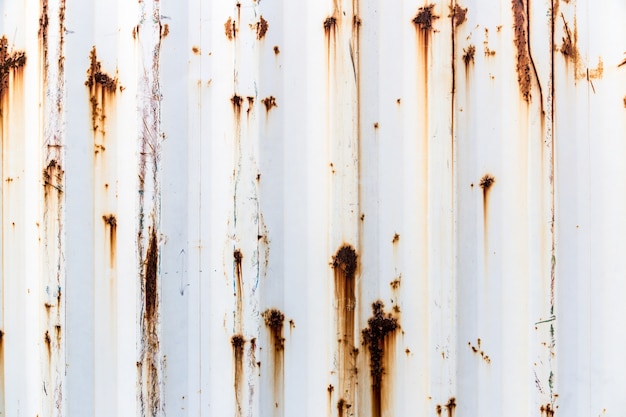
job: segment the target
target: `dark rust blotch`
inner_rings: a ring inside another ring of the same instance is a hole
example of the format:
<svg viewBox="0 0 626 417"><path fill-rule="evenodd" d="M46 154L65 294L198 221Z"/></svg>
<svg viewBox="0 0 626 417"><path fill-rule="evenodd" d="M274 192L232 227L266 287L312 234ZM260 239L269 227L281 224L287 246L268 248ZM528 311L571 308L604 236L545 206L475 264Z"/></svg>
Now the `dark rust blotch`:
<svg viewBox="0 0 626 417"><path fill-rule="evenodd" d="M413 18L413 23L423 31L428 31L432 30L432 22L440 17L433 14L433 9L436 4L431 4L419 8L417 15Z"/></svg>
<svg viewBox="0 0 626 417"><path fill-rule="evenodd" d="M525 101L529 102L531 98L531 61L528 44L527 19L524 0L512 0L512 8L514 16L514 41L517 51L517 62L516 67L518 75L518 82L521 94Z"/></svg>
<svg viewBox="0 0 626 417"><path fill-rule="evenodd" d="M232 40L236 38L236 22L231 18L233 17L229 17L225 24L224 23L226 37L230 40Z"/></svg>
<svg viewBox="0 0 626 417"><path fill-rule="evenodd" d="M260 40L264 38L268 29L268 22L262 17L264 16L260 16L259 22L256 23L256 28L257 40Z"/></svg>
<svg viewBox="0 0 626 417"><path fill-rule="evenodd" d="M333 16L329 16L331 17L326 18L324 22L324 29L326 33L329 33L330 31L335 29L337 22L336 18Z"/></svg>
<svg viewBox="0 0 626 417"><path fill-rule="evenodd" d="M464 23L466 20L466 15L468 11L468 8L463 8L457 4L453 7L450 7L450 13L449 17L451 17L455 27L457 27Z"/></svg>
<svg viewBox="0 0 626 417"><path fill-rule="evenodd" d="M274 107L278 107L276 101L275 97L271 96L264 98L262 101L266 109L266 112L268 112Z"/></svg>
<svg viewBox="0 0 626 417"><path fill-rule="evenodd" d="M451 397L446 405L446 408L448 413L448 417L454 417L454 413L456 408L456 401L455 397Z"/></svg>
<svg viewBox="0 0 626 417"><path fill-rule="evenodd" d="M357 255L355 251L352 247L348 245L343 245L337 252L333 259L333 268L340 268L344 271L345 275L353 277L355 273L357 266Z"/></svg>
<svg viewBox="0 0 626 417"><path fill-rule="evenodd" d="M98 60L95 45L90 52L90 66L87 71L87 79L84 84L91 89L95 86L98 86L107 92L114 93L117 87L117 79L110 76L102 71L101 64Z"/></svg>
<svg viewBox="0 0 626 417"><path fill-rule="evenodd" d="M26 54L22 51L15 51L9 54L8 45L8 39L4 35L0 40L0 95L1 97L8 88L9 78L8 76L11 71L19 69L25 66L26 62Z"/></svg>
<svg viewBox="0 0 626 417"><path fill-rule="evenodd" d="M239 334L231 336L231 343L233 351L234 367L234 386L235 394L236 412L236 416L239 417L242 415L242 407L241 403L242 397L243 371L243 361L245 340L243 336Z"/></svg>
<svg viewBox="0 0 626 417"><path fill-rule="evenodd" d="M471 62L473 65L474 61L475 53L476 49L474 45L469 45L468 47L463 49L463 60L467 68Z"/></svg>
<svg viewBox="0 0 626 417"><path fill-rule="evenodd" d="M273 48L275 55L278 55L280 52L280 50L278 46L274 46Z"/></svg>
<svg viewBox="0 0 626 417"><path fill-rule="evenodd" d="M480 182L480 186L485 192L489 190L495 181L494 177L488 174L486 174L481 178Z"/></svg>
<svg viewBox="0 0 626 417"><path fill-rule="evenodd" d="M158 250L158 245L156 231L153 229L150 234L149 243L146 255L145 266L145 272L144 276L145 282L145 314L148 321L153 323L156 318L158 295L157 281L158 277L158 259L159 255Z"/></svg>

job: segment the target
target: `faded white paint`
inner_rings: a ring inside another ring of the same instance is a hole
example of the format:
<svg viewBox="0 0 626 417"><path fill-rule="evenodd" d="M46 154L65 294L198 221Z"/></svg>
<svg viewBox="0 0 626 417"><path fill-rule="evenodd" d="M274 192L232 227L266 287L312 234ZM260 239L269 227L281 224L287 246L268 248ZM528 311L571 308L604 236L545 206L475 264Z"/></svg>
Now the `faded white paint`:
<svg viewBox="0 0 626 417"><path fill-rule="evenodd" d="M1 160L0 415L13 416L320 416L368 416L374 413L369 351L360 341L377 299L401 326L385 343L381 416L618 415L625 409L626 358L621 351L626 332L621 325L626 228L623 169L626 93L623 47L625 6L616 0L599 5L588 1L475 0L431 3L339 0L333 2L154 0L133 2L8 0L0 4L0 34L8 38L9 52L24 51L28 60L22 70L9 69L1 106ZM334 257L344 244L357 252L354 375L339 350L341 302L336 299ZM101 110L92 121L92 97L86 83L92 49L101 72L115 81L115 91L94 98ZM282 351L266 322L268 308L284 313ZM518 56L529 53L529 102L518 84ZM245 339L241 352L232 344L235 334ZM423 19L429 9L435 17L429 30ZM528 36L516 43L516 28ZM493 177L487 192L480 186Z"/></svg>

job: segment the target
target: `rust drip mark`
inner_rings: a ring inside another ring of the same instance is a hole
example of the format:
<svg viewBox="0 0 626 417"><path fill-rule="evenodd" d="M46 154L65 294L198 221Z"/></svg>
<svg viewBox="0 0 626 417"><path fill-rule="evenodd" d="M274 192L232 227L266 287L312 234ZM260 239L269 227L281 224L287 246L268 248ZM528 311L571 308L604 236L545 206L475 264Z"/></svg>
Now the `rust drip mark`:
<svg viewBox="0 0 626 417"><path fill-rule="evenodd" d="M243 318L243 275L242 262L243 256L240 250L236 249L233 253L233 257L235 277L235 294L234 292L235 300L235 327L237 332L241 333L243 330L243 326L242 322Z"/></svg>
<svg viewBox="0 0 626 417"><path fill-rule="evenodd" d="M454 28L458 27L466 21L466 17L468 10L468 8L463 8L457 4L456 3L454 7L450 7L450 13L449 17L451 17L453 24Z"/></svg>
<svg viewBox="0 0 626 417"><path fill-rule="evenodd" d="M268 97L263 99L262 102L264 105L266 109L266 111L268 114L273 107L278 107L276 101L275 97L271 96Z"/></svg>
<svg viewBox="0 0 626 417"><path fill-rule="evenodd" d="M192 53L195 55L201 55L201 51L200 47L194 45L192 48Z"/></svg>
<svg viewBox="0 0 626 417"><path fill-rule="evenodd" d="M59 85L63 85L64 81L63 79L64 69L64 39L66 31L65 22L65 0L61 0L59 6L58 18L59 20L59 51L60 55L58 59L57 65L58 69ZM62 112L60 99L57 104L59 113Z"/></svg>
<svg viewBox="0 0 626 417"><path fill-rule="evenodd" d="M228 39L232 41L232 40L236 38L237 29L236 25L236 21L231 18L230 16L224 25L225 29L225 34Z"/></svg>
<svg viewBox="0 0 626 417"><path fill-rule="evenodd" d="M469 65L474 63L475 52L476 50L475 46L470 44L468 47L463 49L463 56L462 56L466 69L467 72Z"/></svg>
<svg viewBox="0 0 626 417"><path fill-rule="evenodd" d="M483 360L488 364L490 364L491 360L489 356L485 354L481 347L481 339L479 338L478 337L476 345L474 345L470 342L468 342L468 345L471 349L474 354L479 355L480 355Z"/></svg>
<svg viewBox="0 0 626 417"><path fill-rule="evenodd" d="M394 244L398 242L399 242L400 236L398 233L395 233L393 237L392 242Z"/></svg>
<svg viewBox="0 0 626 417"><path fill-rule="evenodd" d="M372 304L373 315L368 320L368 327L362 330L363 344L367 346L370 354L370 373L372 381L372 417L382 417L382 404L384 388L383 384L385 369L384 365L385 361L386 347L390 346L391 339L394 335L399 326L397 319L390 314L384 312L384 305L382 301L377 301ZM393 354L393 351L386 353Z"/></svg>
<svg viewBox="0 0 626 417"><path fill-rule="evenodd" d="M90 66L87 71L87 79L85 83L89 90L91 107L92 127L94 134L99 128L104 134L104 123L106 119L105 108L105 98L107 94L114 94L117 87L117 79L110 76L102 71L101 64L97 59L97 55L95 45L90 52ZM98 153L98 149L96 144L96 153Z"/></svg>
<svg viewBox="0 0 626 417"><path fill-rule="evenodd" d="M0 97L2 97L9 87L9 74L24 67L26 63L26 56L24 51L15 51L10 53L9 51L7 38L4 35L0 40Z"/></svg>
<svg viewBox="0 0 626 417"><path fill-rule="evenodd" d="M258 40L260 40L264 38L267 32L269 25L268 27L268 22L262 17L264 16L260 16L259 20L254 26L256 30L257 41Z"/></svg>
<svg viewBox="0 0 626 417"><path fill-rule="evenodd" d="M234 364L234 384L236 408L236 417L240 417L244 414L242 413L243 387L243 360L245 339L241 334L232 335L231 344L233 352Z"/></svg>
<svg viewBox="0 0 626 417"><path fill-rule="evenodd" d="M334 32L336 28L337 22L336 18L334 16L330 16L325 19L324 24L323 23L325 33L329 36L332 30Z"/></svg>
<svg viewBox="0 0 626 417"><path fill-rule="evenodd" d="M63 192L63 180L64 172L61 167L55 159L51 159L47 167L43 171L42 177L44 188L44 197L47 197L51 188L60 194Z"/></svg>
<svg viewBox="0 0 626 417"><path fill-rule="evenodd" d="M51 340L48 329L47 331L46 329L44 336L44 340L46 347L48 355L48 357L51 357Z"/></svg>
<svg viewBox="0 0 626 417"><path fill-rule="evenodd" d="M48 0L41 0L40 6L39 30L38 34L41 44L41 50L43 57L43 73L44 83L47 79L48 67L49 64L48 59L48 26L49 22L48 9Z"/></svg>
<svg viewBox="0 0 626 417"><path fill-rule="evenodd" d="M146 255L144 279L145 297L145 318L153 330L156 326L156 317L158 297L158 260L159 256L158 249L158 245L156 232L153 228L150 235L149 243Z"/></svg>
<svg viewBox="0 0 626 417"><path fill-rule="evenodd" d="M355 275L357 268L358 255L352 246L346 245L339 248L333 259L335 294L337 308L336 325L338 348L338 394L341 398L341 405L340 416L344 410L352 406L357 371L356 366L355 334L354 330L355 324L356 293L355 288Z"/></svg>
<svg viewBox="0 0 626 417"><path fill-rule="evenodd" d="M485 220L486 220L488 208L488 198L489 192L491 188L495 181L495 178L489 174L485 174L481 179L479 184L483 191L483 205Z"/></svg>
<svg viewBox="0 0 626 417"><path fill-rule="evenodd" d="M278 409L282 401L283 385L284 345L285 340L283 336L284 315L279 309L267 309L262 315L266 325L270 333L270 341L272 346L273 356L273 364L274 398L273 398L275 406Z"/></svg>
<svg viewBox="0 0 626 417"><path fill-rule="evenodd" d="M109 228L108 229L109 233L109 247L110 267L114 268L115 264L116 254L116 227L117 229L116 217L113 213L108 215L103 215L103 220L105 225L105 229Z"/></svg>
<svg viewBox="0 0 626 417"><path fill-rule="evenodd" d="M624 96L623 100L624 108L626 108L626 96Z"/></svg>
<svg viewBox="0 0 626 417"><path fill-rule="evenodd" d="M442 406L438 404L437 404L435 408L436 414L439 417L443 416L442 415Z"/></svg>
<svg viewBox="0 0 626 417"><path fill-rule="evenodd" d="M531 98L531 79L530 58L528 50L528 38L525 5L523 0L512 0L512 7L514 15L514 26L515 38L514 42L517 49L517 64L518 82L520 90L525 101L529 102Z"/></svg>
<svg viewBox="0 0 626 417"><path fill-rule="evenodd" d="M456 399L453 397L451 397L445 407L446 407L447 411L448 417L454 417L455 412L456 408Z"/></svg>
<svg viewBox="0 0 626 417"><path fill-rule="evenodd" d="M577 48L577 30L575 29L573 33L570 29L564 16L561 12L561 18L563 22L563 27L565 35L562 39L562 43L560 51L564 56L567 59L571 60L574 64L577 73L578 68L577 68L579 60L579 52Z"/></svg>
<svg viewBox="0 0 626 417"><path fill-rule="evenodd" d="M431 31L433 26L432 25L433 21L440 17L433 14L433 9L436 4L431 4L419 8L417 14L413 20L414 25L426 33Z"/></svg>
<svg viewBox="0 0 626 417"><path fill-rule="evenodd" d="M541 404L540 410L541 416L544 417L554 417L555 412L551 404L549 402L548 404L542 405Z"/></svg>
<svg viewBox="0 0 626 417"><path fill-rule="evenodd" d="M162 39L166 38L169 34L170 30L169 28L169 24L165 23L167 24L163 24L160 28L160 39Z"/></svg>
<svg viewBox="0 0 626 417"><path fill-rule="evenodd" d="M249 96L247 97L248 107L246 111L247 115L249 115L253 108L255 99L254 98L253 96Z"/></svg>
<svg viewBox="0 0 626 417"><path fill-rule="evenodd" d="M275 55L276 55L280 54L280 50L278 46L274 46L273 48Z"/></svg>
<svg viewBox="0 0 626 417"><path fill-rule="evenodd" d="M55 328L55 336L58 348L59 347L61 346L61 325L58 324L54 326Z"/></svg>

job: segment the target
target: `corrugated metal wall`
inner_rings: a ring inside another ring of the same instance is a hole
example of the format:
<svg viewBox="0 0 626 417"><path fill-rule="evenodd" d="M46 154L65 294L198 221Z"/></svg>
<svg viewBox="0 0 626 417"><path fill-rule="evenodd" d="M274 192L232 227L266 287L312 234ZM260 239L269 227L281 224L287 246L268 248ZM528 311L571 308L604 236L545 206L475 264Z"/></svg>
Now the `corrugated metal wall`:
<svg viewBox="0 0 626 417"><path fill-rule="evenodd" d="M7 0L0 2L1 273L0 318L0 416L220 416L249 417L334 416L620 416L626 408L625 304L626 288L626 209L625 74L626 4L621 1L549 0L384 1L346 0L296 2L284 0L201 1Z"/></svg>

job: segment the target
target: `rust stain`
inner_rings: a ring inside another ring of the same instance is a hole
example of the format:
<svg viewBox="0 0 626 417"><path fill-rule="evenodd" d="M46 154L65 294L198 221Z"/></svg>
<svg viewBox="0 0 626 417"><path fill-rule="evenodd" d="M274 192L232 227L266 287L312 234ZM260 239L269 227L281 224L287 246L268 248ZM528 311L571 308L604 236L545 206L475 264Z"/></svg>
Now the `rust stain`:
<svg viewBox="0 0 626 417"><path fill-rule="evenodd" d="M91 107L92 127L94 133L99 129L104 135L104 125L106 118L105 110L106 104L106 97L115 93L117 86L117 79L110 76L102 71L101 64L97 59L97 55L95 45L90 52L90 66L87 71L87 79L85 83L89 90ZM96 148L96 153L99 151Z"/></svg>
<svg viewBox="0 0 626 417"><path fill-rule="evenodd" d="M274 46L273 50L274 50L275 55L276 55L280 54L280 50L278 46Z"/></svg>
<svg viewBox="0 0 626 417"><path fill-rule="evenodd" d="M169 34L170 30L169 28L169 24L166 23L161 26L160 37L162 39L166 38Z"/></svg>
<svg viewBox="0 0 626 417"><path fill-rule="evenodd" d="M247 115L249 115L252 110L253 110L255 98L253 96L249 96L247 97L248 107L246 111Z"/></svg>
<svg viewBox="0 0 626 417"><path fill-rule="evenodd" d="M201 55L201 51L200 47L194 45L192 48L192 50L193 54L197 55Z"/></svg>
<svg viewBox="0 0 626 417"><path fill-rule="evenodd" d="M157 281L158 277L158 263L159 253L156 232L153 228L150 235L149 243L146 255L145 266L145 280L144 284L145 292L145 318L152 326L156 325L155 321L157 308L158 296L158 285Z"/></svg>
<svg viewBox="0 0 626 417"><path fill-rule="evenodd" d="M55 337L57 342L57 346L60 347L61 345L61 325L58 325L58 324L54 326L55 328Z"/></svg>
<svg viewBox="0 0 626 417"><path fill-rule="evenodd" d="M540 408L540 412L542 417L554 417L555 412L551 404L549 402L548 404L542 405Z"/></svg>
<svg viewBox="0 0 626 417"><path fill-rule="evenodd" d="M265 325L269 329L271 346L272 346L273 356L273 375L274 389L273 391L275 408L277 409L281 406L283 389L284 389L283 371L284 363L284 342L285 340L283 336L284 315L279 309L267 309L262 315L265 321Z"/></svg>
<svg viewBox="0 0 626 417"><path fill-rule="evenodd" d="M433 28L432 24L434 20L438 19L440 17L433 14L433 9L436 4L431 4L419 8L417 14L413 20L414 25L420 29L425 32L430 32Z"/></svg>
<svg viewBox="0 0 626 417"><path fill-rule="evenodd" d="M232 335L231 344L233 352L234 364L234 384L236 408L236 417L240 417L243 415L242 410L242 402L243 374L243 360L245 339L241 334Z"/></svg>
<svg viewBox="0 0 626 417"><path fill-rule="evenodd" d="M362 330L363 344L368 348L370 356L370 373L372 381L372 417L382 417L382 403L384 391L383 381L384 381L385 368L384 364L390 365L392 363L385 357L393 354L393 349L388 349L394 341L393 337L396 331L399 327L398 321L389 313L384 313L384 305L382 301L377 301L372 304L373 315L368 320L368 327Z"/></svg>
<svg viewBox="0 0 626 417"><path fill-rule="evenodd" d="M57 65L58 69L58 77L59 85L63 85L64 81L64 41L66 29L65 24L65 14L66 4L65 0L61 0L59 6L58 18L59 20L59 51L60 55L58 59ZM62 111L61 106L61 100L57 104L59 113Z"/></svg>
<svg viewBox="0 0 626 417"><path fill-rule="evenodd" d="M41 0L40 4L40 8L39 29L38 35L40 39L43 65L43 74L44 84L47 80L48 66L49 65L48 54L48 26L49 22L48 9L48 0Z"/></svg>
<svg viewBox="0 0 626 417"><path fill-rule="evenodd" d="M225 29L225 34L228 39L231 40L235 39L236 37L237 30L236 23L232 18L230 16L224 25Z"/></svg>
<svg viewBox="0 0 626 417"><path fill-rule="evenodd" d="M442 415L442 406L438 404L437 404L435 408L436 414L439 417L443 416Z"/></svg>
<svg viewBox="0 0 626 417"><path fill-rule="evenodd" d="M268 22L262 17L264 16L260 16L259 21L255 24L256 30L257 40L260 40L264 38L268 29Z"/></svg>
<svg viewBox="0 0 626 417"><path fill-rule="evenodd" d="M475 52L476 50L475 46L470 44L468 47L463 49L463 56L462 56L466 69L467 72L469 65L474 63Z"/></svg>
<svg viewBox="0 0 626 417"><path fill-rule="evenodd" d="M158 323L158 273L159 253L157 235L154 226L150 231L148 246L144 262L144 266L142 288L144 301L142 323L142 340L145 351L142 356L141 378L145 381L146 393L145 399L142 392L141 400L142 408L147 407L146 415L158 415L161 406L160 401L159 364L158 354L159 350Z"/></svg>
<svg viewBox="0 0 626 417"><path fill-rule="evenodd" d="M528 51L528 41L526 15L524 0L512 0L512 5L514 16L514 21L515 43L517 50L517 63L518 83L523 97L525 101L529 102L531 97L530 88L531 90L531 80L530 57Z"/></svg>
<svg viewBox="0 0 626 417"><path fill-rule="evenodd" d="M0 97L2 97L9 87L9 74L13 71L21 70L26 64L26 54L22 51L9 52L7 37L3 36L0 40Z"/></svg>
<svg viewBox="0 0 626 417"><path fill-rule="evenodd" d="M588 77L591 79L601 79L603 76L603 62L601 57L599 57L598 60L598 64L596 68L592 69L588 69Z"/></svg>
<svg viewBox="0 0 626 417"><path fill-rule="evenodd" d="M269 112L274 107L278 107L276 101L275 97L271 96L270 96L263 99L262 102L264 105L266 109L266 112Z"/></svg>
<svg viewBox="0 0 626 417"><path fill-rule="evenodd" d="M46 347L48 355L48 357L51 357L51 339L48 330L46 330L44 336L44 340Z"/></svg>
<svg viewBox="0 0 626 417"><path fill-rule="evenodd" d="M561 14L561 18L563 22L563 28L565 35L562 39L562 43L560 51L567 60L571 61L574 65L577 80L579 77L578 73L580 72L579 66L580 56L577 46L577 39L578 37L576 24L574 24L574 30L572 31L566 21L562 12Z"/></svg>
<svg viewBox="0 0 626 417"><path fill-rule="evenodd" d="M455 412L456 408L456 399L453 397L451 397L445 407L446 407L447 411L448 417L454 417Z"/></svg>
<svg viewBox="0 0 626 417"><path fill-rule="evenodd" d="M233 253L234 268L235 276L235 318L234 316L236 330L239 334L243 332L243 276L242 262L243 256L240 250L236 249Z"/></svg>
<svg viewBox="0 0 626 417"><path fill-rule="evenodd" d="M338 394L342 400L340 414L343 415L344 409L350 408L353 402L357 371L356 367L355 334L354 330L355 324L356 294L355 287L355 273L357 269L357 253L351 245L344 245L338 249L333 259L332 265L334 272L335 295L337 306L336 326L338 347Z"/></svg>
<svg viewBox="0 0 626 417"><path fill-rule="evenodd" d="M626 108L626 96L624 96L623 100L624 108Z"/></svg>
<svg viewBox="0 0 626 417"><path fill-rule="evenodd" d="M324 30L327 35L330 35L330 32L336 30L337 20L334 16L330 16L325 19L323 26L324 26Z"/></svg>
<svg viewBox="0 0 626 417"><path fill-rule="evenodd" d="M466 21L466 17L468 10L468 8L463 8L457 4L456 3L454 7L450 7L450 13L449 18L450 16L453 22L453 25L455 28L459 26L465 22Z"/></svg>
<svg viewBox="0 0 626 417"><path fill-rule="evenodd" d="M397 233L395 233L392 240L392 244L393 242L394 244L398 242L400 238L400 235Z"/></svg>
<svg viewBox="0 0 626 417"><path fill-rule="evenodd" d="M50 190L54 190L59 194L63 192L63 180L64 172L58 162L54 159L52 159L44 170L42 176L44 188L44 196L47 197Z"/></svg>
<svg viewBox="0 0 626 417"><path fill-rule="evenodd" d="M488 210L488 198L489 192L495 181L495 178L489 174L485 174L481 179L479 184L483 191L483 205L485 220L486 221L487 214Z"/></svg>
<svg viewBox="0 0 626 417"><path fill-rule="evenodd" d="M241 109L243 101L242 97L236 94L234 94L231 99L231 101L236 118L239 119L241 114Z"/></svg>
<svg viewBox="0 0 626 417"><path fill-rule="evenodd" d="M116 227L117 229L116 217L113 213L108 215L103 215L103 220L105 225L105 229L109 228L108 229L109 233L109 247L110 267L114 268L115 264L116 254Z"/></svg>
<svg viewBox="0 0 626 417"><path fill-rule="evenodd" d="M477 339L477 343L478 344L474 345L470 342L468 342L468 345L471 349L473 353L480 356L487 364L491 364L491 360L489 356L485 354L481 347L481 339L479 338Z"/></svg>

